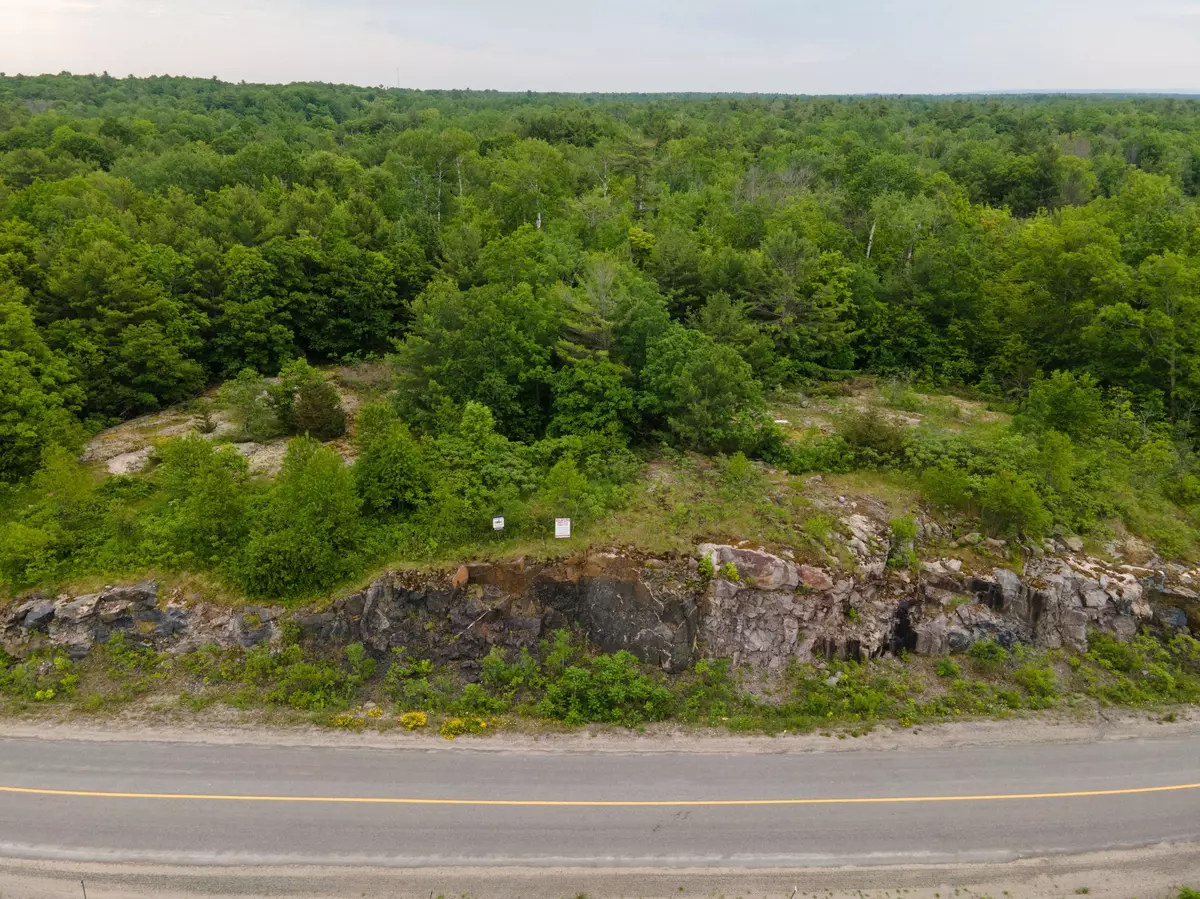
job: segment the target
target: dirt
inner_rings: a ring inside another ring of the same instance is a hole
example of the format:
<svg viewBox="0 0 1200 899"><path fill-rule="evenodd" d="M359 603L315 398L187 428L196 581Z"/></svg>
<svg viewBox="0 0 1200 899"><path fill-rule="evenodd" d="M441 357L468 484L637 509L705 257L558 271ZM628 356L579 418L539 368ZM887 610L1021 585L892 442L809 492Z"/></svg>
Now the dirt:
<svg viewBox="0 0 1200 899"><path fill-rule="evenodd" d="M856 738L843 732L826 734L737 735L668 725L645 728L644 732L597 726L568 732L536 730L536 725L521 724L525 731L500 731L487 737L461 738L450 744L435 733L397 730L352 732L307 725L266 725L228 706L187 713L187 722L157 711L126 712L102 724L78 717L42 720L0 720L0 737L63 739L101 742L139 740L163 742L411 749L451 748L478 751L506 751L533 752L581 751L594 752L785 753L944 748L971 746L1080 743L1200 734L1200 707L1173 710L1173 721L1157 713L1102 710L1075 713L1053 712L999 720L958 721L908 728L880 726Z"/></svg>
<svg viewBox="0 0 1200 899"><path fill-rule="evenodd" d="M566 897L663 899L691 896L727 899L958 899L1070 899L1082 895L1104 899L1176 899L1181 887L1200 885L1200 846L1173 844L1132 851L1109 852L1063 858L1032 859L1001 865L969 865L777 870L755 869L590 869L458 868L454 869L288 868L183 868L154 865L109 865L0 861L0 895L8 899L61 899L87 892L88 899L184 899L188 897L322 897L326 899L425 899L432 896L477 899L555 899Z"/></svg>

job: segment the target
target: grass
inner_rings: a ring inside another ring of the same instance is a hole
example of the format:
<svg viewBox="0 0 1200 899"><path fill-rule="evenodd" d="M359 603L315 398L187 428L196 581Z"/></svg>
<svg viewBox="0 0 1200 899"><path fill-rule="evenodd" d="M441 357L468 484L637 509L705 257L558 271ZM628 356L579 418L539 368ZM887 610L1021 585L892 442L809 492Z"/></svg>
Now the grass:
<svg viewBox="0 0 1200 899"><path fill-rule="evenodd" d="M307 723L341 729L425 729L449 737L478 736L506 729L554 729L596 724L640 728L659 721L742 733L827 732L856 737L883 723L902 727L961 718L1008 717L1041 710L1107 706L1161 710L1169 721L1177 705L1200 702L1200 641L1180 636L1167 645L1144 635L1125 645L1100 635L1081 656L984 643L953 659L885 658L864 662L793 663L775 678L732 666L727 660L705 660L675 678L641 667L628 653L596 654L568 631L559 631L534 653L506 654L497 649L483 661L478 679L401 652L374 659L358 645L323 651L288 638L283 646L225 650L212 646L176 656L158 653L117 637L78 664L60 653L43 652L23 661L0 656L0 714L34 716L113 713L146 706L182 719L227 708L267 724Z"/></svg>

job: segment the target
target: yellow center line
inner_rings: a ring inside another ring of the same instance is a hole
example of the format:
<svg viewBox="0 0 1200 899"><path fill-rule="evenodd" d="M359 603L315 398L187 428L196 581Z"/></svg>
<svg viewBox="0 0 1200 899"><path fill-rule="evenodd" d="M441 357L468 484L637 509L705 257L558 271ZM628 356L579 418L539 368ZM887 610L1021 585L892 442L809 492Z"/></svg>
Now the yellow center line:
<svg viewBox="0 0 1200 899"><path fill-rule="evenodd" d="M1200 790L1200 783L1167 786L1087 791L911 797L761 799L697 800L523 800L367 797L322 797L122 792L64 790L0 786L0 793L69 797L156 800L263 802L456 806L605 807L758 806L783 806L969 802L1012 800L1034 800L1116 796Z"/></svg>

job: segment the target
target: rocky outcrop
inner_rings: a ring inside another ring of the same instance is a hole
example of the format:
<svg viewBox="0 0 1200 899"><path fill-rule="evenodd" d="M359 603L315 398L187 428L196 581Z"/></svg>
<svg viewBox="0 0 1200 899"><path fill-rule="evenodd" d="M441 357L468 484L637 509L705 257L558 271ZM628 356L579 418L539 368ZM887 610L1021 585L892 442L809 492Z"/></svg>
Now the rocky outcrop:
<svg viewBox="0 0 1200 899"><path fill-rule="evenodd" d="M1031 557L1020 572L1003 567L967 573L959 559L924 562L919 573L887 569L888 542L878 526L860 515L853 529L854 572L801 564L760 547L703 544L695 558L648 559L617 552L592 552L554 563L532 564L523 560L468 564L436 577L389 571L361 590L320 609L290 611L277 607L254 607L235 612L146 583L112 587L83 596L31 596L0 614L0 636L7 651L17 656L43 646L59 647L77 659L118 632L167 652L184 652L208 643L248 648L280 640L285 628L296 628L306 639L331 644L361 642L379 656L398 649L473 673L493 647L514 651L533 649L556 628L574 626L604 651L625 650L669 672L683 671L701 657L723 657L767 671L819 657L865 658L903 650L925 654L960 653L981 639L1085 650L1089 632L1100 630L1127 640L1142 624L1168 635L1196 630L1200 603L1187 574L1109 564L1082 556ZM698 558L712 561L715 578L700 576Z"/></svg>

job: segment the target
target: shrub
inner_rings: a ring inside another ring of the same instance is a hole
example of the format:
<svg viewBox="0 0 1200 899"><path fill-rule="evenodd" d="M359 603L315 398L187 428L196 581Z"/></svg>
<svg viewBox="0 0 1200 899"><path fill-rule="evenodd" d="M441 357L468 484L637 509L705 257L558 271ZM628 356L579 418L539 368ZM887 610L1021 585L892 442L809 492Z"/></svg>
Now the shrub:
<svg viewBox="0 0 1200 899"><path fill-rule="evenodd" d="M1008 660L1008 652L992 639L977 641L968 650L967 655L981 670L992 671L1001 667Z"/></svg>
<svg viewBox="0 0 1200 899"><path fill-rule="evenodd" d="M493 697L489 695L483 686L477 683L468 683L464 687L460 696L451 703L449 709L451 713L461 715L488 715L499 714L509 711L511 703L506 700Z"/></svg>
<svg viewBox="0 0 1200 899"><path fill-rule="evenodd" d="M745 454L739 451L726 459L721 460L720 467L720 476L723 486L742 494L753 488L759 480L758 472Z"/></svg>
<svg viewBox="0 0 1200 899"><path fill-rule="evenodd" d="M809 439L789 445L782 463L791 474L802 474L810 472L821 472L838 473L852 471L857 465L854 449L841 434L832 436Z"/></svg>
<svg viewBox="0 0 1200 899"><path fill-rule="evenodd" d="M480 719L472 717L455 717L444 722L439 731L444 738L451 740L463 735L479 735L486 731L487 723Z"/></svg>
<svg viewBox="0 0 1200 899"><path fill-rule="evenodd" d="M1057 430L1077 439L1085 439L1096 435L1104 425L1106 415L1103 396L1094 378L1086 373L1079 375L1069 371L1055 371L1047 378L1042 378L1031 384L1024 408L1024 414L1037 427Z"/></svg>
<svg viewBox="0 0 1200 899"><path fill-rule="evenodd" d="M288 421L289 429L296 434L306 434L321 440L334 439L345 435L347 427L346 416L336 389L326 380L304 383L297 391Z"/></svg>
<svg viewBox="0 0 1200 899"><path fill-rule="evenodd" d="M1013 680L1029 694L1030 700L1029 704L1035 708L1046 708L1053 704L1053 700L1058 696L1059 690L1057 677L1053 669L1045 665L1031 663L1027 663L1017 668L1013 673Z"/></svg>
<svg viewBox="0 0 1200 899"><path fill-rule="evenodd" d="M1006 470L992 475L984 482L980 502L983 523L993 532L1010 536L1020 534L1034 539L1043 536L1054 521L1033 486L1025 477Z"/></svg>
<svg viewBox="0 0 1200 899"><path fill-rule="evenodd" d="M951 659L947 658L941 658L937 664L936 669L937 677L954 679L960 677L962 672L960 666Z"/></svg>
<svg viewBox="0 0 1200 899"><path fill-rule="evenodd" d="M411 510L422 504L428 497L430 475L423 448L389 406L382 404L364 406L359 414L357 439L359 455L352 470L356 487L367 508L377 512Z"/></svg>
<svg viewBox="0 0 1200 899"><path fill-rule="evenodd" d="M715 575L715 566L711 555L705 554L700 559L698 563L698 574L703 578L707 580L712 579Z"/></svg>
<svg viewBox="0 0 1200 899"><path fill-rule="evenodd" d="M161 463L155 472L169 501L166 523L167 534L176 551L208 564L223 565L240 549L248 534L249 475L246 459L229 447L219 447L196 436L168 441L157 450Z"/></svg>
<svg viewBox="0 0 1200 899"><path fill-rule="evenodd" d="M426 727L428 723L428 718L426 713L422 711L415 711L402 714L399 718L399 723L406 729L410 731Z"/></svg>
<svg viewBox="0 0 1200 899"><path fill-rule="evenodd" d="M534 680L537 674L537 666L527 649L523 647L517 662L511 664L506 662L502 650L494 645L481 664L481 680L486 687L510 695Z"/></svg>
<svg viewBox="0 0 1200 899"><path fill-rule="evenodd" d="M740 576L736 564L731 561L724 564L720 570L720 577L729 581L736 582L740 582Z"/></svg>
<svg viewBox="0 0 1200 899"><path fill-rule="evenodd" d="M592 722L610 723L634 727L646 721L664 720L671 712L672 696L667 689L640 672L636 658L626 650L614 654L598 656L585 666L570 666L548 686L545 698L538 706L539 714L575 725Z"/></svg>
<svg viewBox="0 0 1200 899"><path fill-rule="evenodd" d="M701 332L674 325L664 336L649 346L645 368L641 372L641 392L638 399L640 410L664 423L679 445L706 451L736 450L754 442L753 427L747 418L762 407L761 387L755 379L751 368L732 347L718 344Z"/></svg>
<svg viewBox="0 0 1200 899"><path fill-rule="evenodd" d="M854 450L862 464L891 464L897 462L903 457L908 438L902 427L889 421L876 409L870 408L864 411L853 413L847 416L840 430L841 435Z"/></svg>
<svg viewBox="0 0 1200 899"><path fill-rule="evenodd" d="M574 456L568 453L550 469L535 501L536 508L546 520L562 517L570 518L575 529L595 519L602 507L600 499L586 475L579 471Z"/></svg>
<svg viewBox="0 0 1200 899"><path fill-rule="evenodd" d="M297 596L330 588L352 571L361 536L360 501L354 489L353 476L337 454L308 437L290 441L280 475L257 512L251 536L238 567L241 581L252 594L270 596Z"/></svg>
<svg viewBox="0 0 1200 899"><path fill-rule="evenodd" d="M553 394L553 416L547 430L549 436L606 434L617 435L627 432L637 419L634 391L627 384L633 378L629 370L606 359L587 356L581 359L572 361L553 376L551 383Z"/></svg>
<svg viewBox="0 0 1200 899"><path fill-rule="evenodd" d="M926 500L940 507L970 514L975 514L977 507L977 499L980 486L978 480L963 470L948 462L944 462L936 466L926 469L921 476L922 493Z"/></svg>
<svg viewBox="0 0 1200 899"><path fill-rule="evenodd" d="M225 382L220 389L220 399L230 409L232 420L243 439L260 442L269 440L283 433L283 425L271 399L267 381L252 369L244 369L232 380Z"/></svg>
<svg viewBox="0 0 1200 899"><path fill-rule="evenodd" d="M890 523L891 537L889 554L887 562L888 566L894 568L914 567L917 563L917 557L914 545L917 534L916 519L912 515L894 519Z"/></svg>

